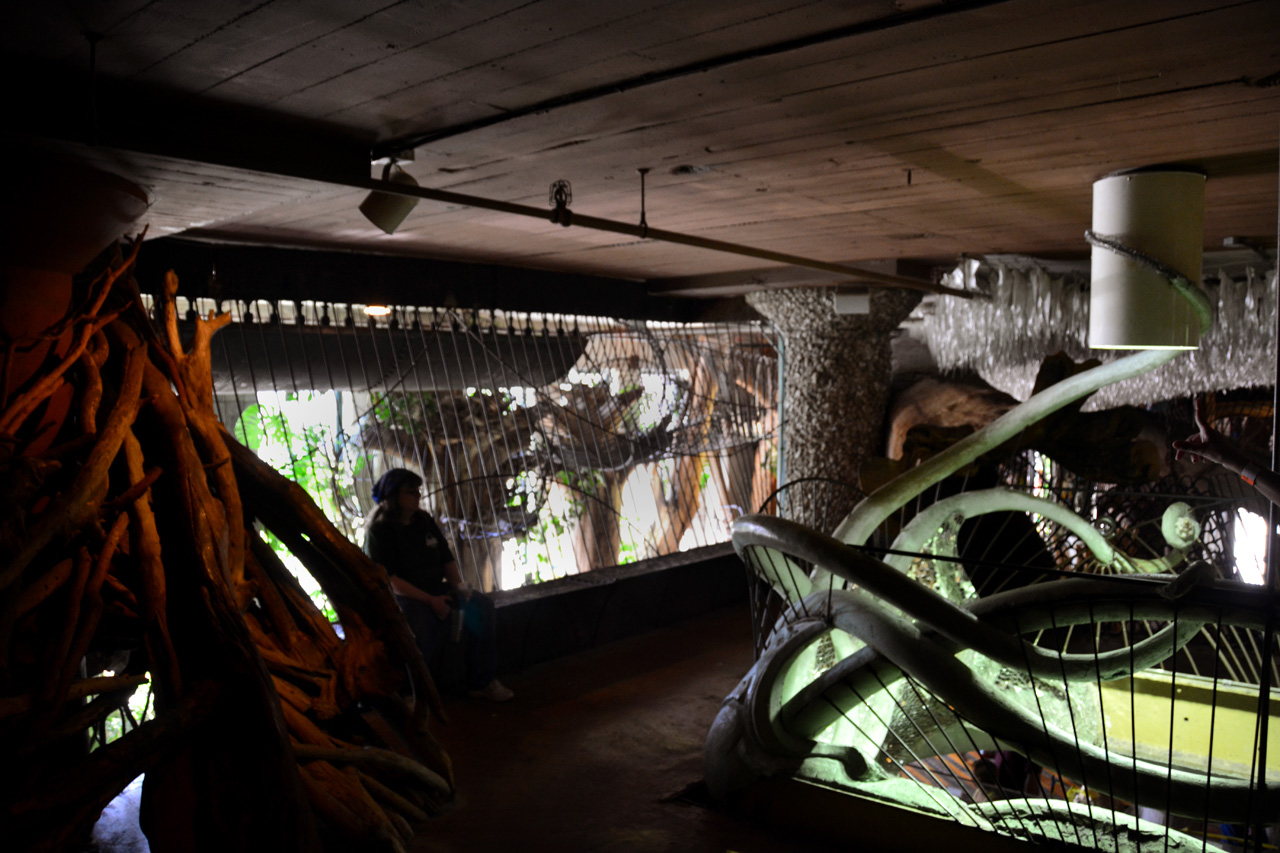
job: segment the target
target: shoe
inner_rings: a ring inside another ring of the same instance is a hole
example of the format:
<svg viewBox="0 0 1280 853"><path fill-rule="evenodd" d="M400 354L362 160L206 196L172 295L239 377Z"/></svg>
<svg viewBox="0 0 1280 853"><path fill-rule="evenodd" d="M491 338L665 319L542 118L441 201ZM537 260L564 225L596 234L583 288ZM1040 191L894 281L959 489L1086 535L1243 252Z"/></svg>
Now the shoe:
<svg viewBox="0 0 1280 853"><path fill-rule="evenodd" d="M511 690L495 679L488 684L485 688L478 690L472 690L467 693L471 698L478 699L485 699L495 702L504 702L513 698L514 694Z"/></svg>

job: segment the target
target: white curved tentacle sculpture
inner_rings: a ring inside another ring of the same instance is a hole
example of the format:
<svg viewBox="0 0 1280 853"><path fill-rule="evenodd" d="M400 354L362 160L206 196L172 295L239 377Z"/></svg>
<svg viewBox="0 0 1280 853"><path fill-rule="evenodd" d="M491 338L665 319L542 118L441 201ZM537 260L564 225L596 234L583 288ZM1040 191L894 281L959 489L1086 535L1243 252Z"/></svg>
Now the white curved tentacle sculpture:
<svg viewBox="0 0 1280 853"><path fill-rule="evenodd" d="M970 594L950 600L904 574L916 557L892 554L883 562L849 546L863 546L879 525L922 492L1052 412L1106 385L1153 370L1176 356L1174 351L1146 351L1078 374L1036 395L991 424L872 493L828 536L787 521L748 515L733 523L734 548L785 604L761 658L725 702L708 738L704 765L712 792L725 797L763 776L800 773L987 829L1013 819L1028 834L1028 813L1070 822L1074 806L1048 800L1026 800L1026 806L967 805L941 789L915 784L894 771L893 765L971 749L1011 750L1121 801L1155 803L1170 813L1235 823L1280 813L1280 785L1255 790L1254 779L1202 773L1108 750L1099 702L1103 683L1133 676L1169 660L1208 624L1261 630L1269 614L1234 583L1168 586L1169 576L1199 535L1199 526L1184 503L1169 507L1162 528L1170 549L1163 557L1144 561L1123 555L1084 519L1060 504L1007 489L990 489L943 499L920 512L899 534L892 550L954 557L940 533L985 512L1022 512L1049 519L1073 533L1100 564L1133 577L1123 590L1104 580L1059 580L976 599ZM1092 654L1058 654L1023 638L1037 631L1139 619L1168 623L1146 639ZM1110 825L1139 831L1141 822L1117 816ZM1193 298L1207 328L1206 305Z"/></svg>

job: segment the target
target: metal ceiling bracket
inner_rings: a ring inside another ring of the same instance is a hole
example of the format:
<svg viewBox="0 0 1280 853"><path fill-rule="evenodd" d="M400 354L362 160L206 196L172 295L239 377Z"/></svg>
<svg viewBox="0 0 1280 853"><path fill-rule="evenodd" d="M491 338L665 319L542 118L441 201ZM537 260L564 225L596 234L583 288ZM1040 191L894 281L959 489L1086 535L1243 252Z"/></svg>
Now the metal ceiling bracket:
<svg viewBox="0 0 1280 853"><path fill-rule="evenodd" d="M641 211L639 223L640 235L640 239L647 239L648 227L646 216L645 183L645 179L647 174L650 170L647 166L636 169L640 176L641 186Z"/></svg>
<svg viewBox="0 0 1280 853"><path fill-rule="evenodd" d="M552 206L551 221L567 227L572 223L572 213L568 206L572 201L571 182L561 178L550 185L549 194L549 202Z"/></svg>

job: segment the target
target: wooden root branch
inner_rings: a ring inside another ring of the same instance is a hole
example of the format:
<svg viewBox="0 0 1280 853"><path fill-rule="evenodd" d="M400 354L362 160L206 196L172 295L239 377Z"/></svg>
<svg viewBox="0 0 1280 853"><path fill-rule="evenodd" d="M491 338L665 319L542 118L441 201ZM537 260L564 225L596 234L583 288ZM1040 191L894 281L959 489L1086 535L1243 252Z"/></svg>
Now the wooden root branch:
<svg viewBox="0 0 1280 853"><path fill-rule="evenodd" d="M188 350L178 334L172 274L158 300L163 326L158 332L140 309L130 271L138 243L94 284L82 305L45 333L71 340L49 369L0 401L0 465L16 479L1 490L6 500L21 502L26 515L0 532L17 543L0 558L0 754L12 759L0 779L0 818L17 828L17 849L63 849L81 844L105 803L145 769L148 834L155 853L212 845L221 849L404 849L419 824L453 794L450 759L425 729L429 715L444 716L431 678L390 592L386 574L336 530L308 497L228 436L214 415L209 344L227 316L199 320ZM154 717L77 761L77 744L150 680ZM53 392L69 383L73 392L66 420L52 425L43 457L17 458L17 433ZM286 544L320 582L343 620L341 637L252 524L255 518ZM407 707L399 697L407 673L417 700ZM213 726L204 724L216 707L228 712ZM214 836L195 839L196 826L213 828ZM120 282L134 289L132 295L114 292Z"/></svg>

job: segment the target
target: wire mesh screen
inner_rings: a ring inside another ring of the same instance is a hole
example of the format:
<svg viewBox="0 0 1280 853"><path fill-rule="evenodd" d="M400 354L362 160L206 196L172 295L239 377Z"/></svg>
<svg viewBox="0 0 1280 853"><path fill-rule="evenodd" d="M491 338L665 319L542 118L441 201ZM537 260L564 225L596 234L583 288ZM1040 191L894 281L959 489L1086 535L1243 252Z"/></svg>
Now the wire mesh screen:
<svg viewBox="0 0 1280 853"><path fill-rule="evenodd" d="M963 824L1034 841L1113 850L1275 850L1280 819L1280 612L1262 585L1261 556L1250 550L1252 519L1265 518L1266 504L1230 476L1168 478L1137 488L1090 482L1029 449L996 466L995 477L963 475L938 484L884 523L866 548L855 549L788 522L766 520L734 535L753 579L758 668L775 681L757 689L758 735L767 748L795 751L797 742L814 744L806 761L795 775L915 808ZM918 583L903 587L891 580L904 574Z"/></svg>
<svg viewBox="0 0 1280 853"><path fill-rule="evenodd" d="M372 510L371 485L389 467L406 467L424 476L424 502L451 538L466 580L480 589L508 588L729 541L728 524L771 492L776 465L777 365L771 330L760 324L677 324L510 312L398 306L372 317L363 305L258 301L218 304L234 318L212 341L215 406L227 429L306 489L338 527L360 543L365 516ZM180 311L208 313L216 304L206 298L183 304Z"/></svg>

